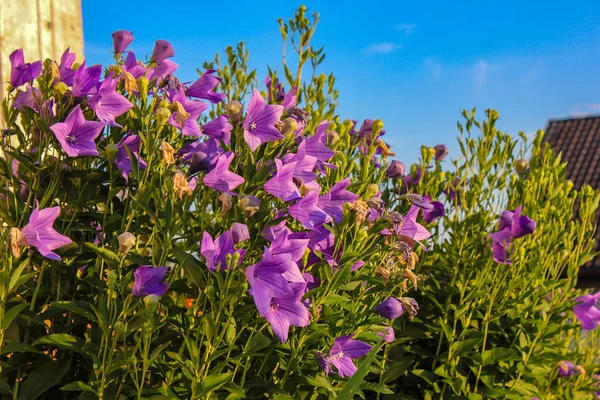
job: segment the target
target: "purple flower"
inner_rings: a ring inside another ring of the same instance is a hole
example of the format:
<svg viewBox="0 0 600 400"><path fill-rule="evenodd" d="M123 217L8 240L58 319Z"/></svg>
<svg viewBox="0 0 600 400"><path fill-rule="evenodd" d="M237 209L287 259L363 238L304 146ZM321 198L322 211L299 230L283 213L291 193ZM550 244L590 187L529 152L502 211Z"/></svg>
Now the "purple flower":
<svg viewBox="0 0 600 400"><path fill-rule="evenodd" d="M575 305L573 311L575 315L581 323L584 330L594 330L600 323L600 310L596 306L600 297L600 292L581 296L574 300L580 304Z"/></svg>
<svg viewBox="0 0 600 400"><path fill-rule="evenodd" d="M132 155L137 158L138 163L140 170L144 170L147 166L146 162L138 155L140 143L140 137L137 135L124 136L118 145L118 150L114 161L119 169L122 171L122 175L127 182L129 175L132 171L132 163L129 155L125 148L127 148Z"/></svg>
<svg viewBox="0 0 600 400"><path fill-rule="evenodd" d="M293 181L293 177L296 167L296 163L292 162L285 165L284 166L282 161L278 159L275 159L276 168L277 170L275 176L265 183L264 188L266 192L284 201L294 201L300 199L301 197L299 190Z"/></svg>
<svg viewBox="0 0 600 400"><path fill-rule="evenodd" d="M413 172L409 173L405 178L403 182L403 183L405 187L418 186L420 181L423 174L420 167L417 167L413 175Z"/></svg>
<svg viewBox="0 0 600 400"><path fill-rule="evenodd" d="M383 331L377 332L377 335L383 339L386 343L392 343L395 339L395 335L394 331L392 327L388 327Z"/></svg>
<svg viewBox="0 0 600 400"><path fill-rule="evenodd" d="M314 157L318 160L316 164L317 168L322 172L324 171L324 166L328 166L330 168L336 168L333 164L325 163L335 155L334 151L326 146L326 131L329 125L329 121L323 121L316 128L315 134L306 139L306 154Z"/></svg>
<svg viewBox="0 0 600 400"><path fill-rule="evenodd" d="M567 377L572 376L577 374L578 372L577 366L575 366L572 362L568 361L560 361L557 366L558 366L558 372L560 376Z"/></svg>
<svg viewBox="0 0 600 400"><path fill-rule="evenodd" d="M334 344L329 353L328 362L336 368L338 374L341 378L346 377L351 377L357 370L357 368L353 361L353 360L367 355L371 350L372 346L359 340L354 340L351 335L338 337L334 340Z"/></svg>
<svg viewBox="0 0 600 400"><path fill-rule="evenodd" d="M258 301L256 304L260 314L270 323L274 333L280 340L283 343L287 341L290 326L304 327L308 325L309 319L309 314L305 305L300 301L305 291L306 283L295 283L290 285L293 293L279 292L273 294L267 307Z"/></svg>
<svg viewBox="0 0 600 400"><path fill-rule="evenodd" d="M236 188L245 182L244 178L228 170L235 155L230 151L219 156L216 166L204 177L204 182L206 186L224 193L232 194L232 190Z"/></svg>
<svg viewBox="0 0 600 400"><path fill-rule="evenodd" d="M274 141L283 138L282 134L274 125L279 121L284 110L283 106L279 105L272 105L266 104L263 98L257 89L254 89L249 102L247 110L247 115L243 123L244 129L244 137L246 142L253 152L263 143Z"/></svg>
<svg viewBox="0 0 600 400"><path fill-rule="evenodd" d="M187 96L194 97L208 100L213 103L217 103L225 99L227 95L223 94L214 92L213 89L217 86L221 79L212 75L216 71L212 70L208 70L186 90Z"/></svg>
<svg viewBox="0 0 600 400"><path fill-rule="evenodd" d="M10 83L15 88L35 79L41 74L42 66L42 62L38 61L31 63L25 63L23 48L16 50L9 55L9 59L11 64Z"/></svg>
<svg viewBox="0 0 600 400"><path fill-rule="evenodd" d="M88 95L97 93L97 85L99 82L102 71L102 65L94 65L90 67L85 67L86 63L85 60L75 72L73 78L73 83L72 92L74 97L85 97Z"/></svg>
<svg viewBox="0 0 600 400"><path fill-rule="evenodd" d="M135 52L129 51L126 58L124 63L121 67L124 71L129 73L136 79L141 76L147 71L147 67L142 63L136 60Z"/></svg>
<svg viewBox="0 0 600 400"><path fill-rule="evenodd" d="M201 244L201 248L200 252L205 259L208 269L215 271L219 268L224 269L228 269L229 267L226 261L227 255L234 255L236 252L240 254L240 260L237 265L240 265L245 254L245 250L241 249L235 249L234 245L238 242L235 239L242 239L242 237L234 237L233 227L217 237L214 241L208 232L204 232Z"/></svg>
<svg viewBox="0 0 600 400"><path fill-rule="evenodd" d="M511 235L515 238L523 237L534 232L536 228L536 222L532 220L527 216L521 214L522 210L522 206L519 206L514 212L512 216Z"/></svg>
<svg viewBox="0 0 600 400"><path fill-rule="evenodd" d="M492 239L492 255L494 260L499 263L507 264L511 264L509 253L510 242L511 238L510 229L506 228L504 229L490 234L490 238Z"/></svg>
<svg viewBox="0 0 600 400"><path fill-rule="evenodd" d="M431 233L424 227L416 221L417 216L418 214L419 208L413 205L409 210L404 219L402 223L400 228L399 235L415 240L417 243L430 237ZM421 245L423 248L425 246Z"/></svg>
<svg viewBox="0 0 600 400"><path fill-rule="evenodd" d="M239 243L246 240L250 239L250 236L249 231L247 225L240 223L234 222L231 228L232 234L233 239L235 243Z"/></svg>
<svg viewBox="0 0 600 400"><path fill-rule="evenodd" d="M97 93L88 99L88 105L96 114L99 120L109 125L121 127L113 120L127 111L134 106L122 95L116 92L116 85L119 79L115 79L109 76L102 83Z"/></svg>
<svg viewBox="0 0 600 400"><path fill-rule="evenodd" d="M253 297L256 305L259 310L265 310L270 306L272 297L281 296L282 294L291 295L295 294L290 285L288 280L283 274L289 271L297 269L298 267L289 254L282 254L272 255L269 249L265 249L264 257L257 263L246 268L245 273L247 279L251 286L249 292Z"/></svg>
<svg viewBox="0 0 600 400"><path fill-rule="evenodd" d="M233 127L229 122L228 118L224 115L221 115L213 120L203 125L201 129L201 132L212 138L217 140L221 140L225 143L229 145L231 136L231 131Z"/></svg>
<svg viewBox="0 0 600 400"><path fill-rule="evenodd" d="M283 162L287 164L294 161L296 164L294 171L293 177L306 184L314 181L317 175L312 172L313 171L318 160L316 157L307 154L306 149L307 141L302 141L298 148L297 154L288 154L283 158Z"/></svg>
<svg viewBox="0 0 600 400"><path fill-rule="evenodd" d="M304 198L290 207L289 208L289 214L295 219L300 222L305 229L313 230L327 222L331 218L318 206L319 198L319 190L312 190Z"/></svg>
<svg viewBox="0 0 600 400"><path fill-rule="evenodd" d="M404 175L405 171L405 166L401 161L397 160L393 160L388 167L385 172L387 178L392 178L401 177Z"/></svg>
<svg viewBox="0 0 600 400"><path fill-rule="evenodd" d="M333 185L328 193L320 196L319 199L318 206L329 215L330 215L337 224L341 223L343 216L343 207L345 203L352 203L356 201L359 196L345 189L351 184L349 177Z"/></svg>
<svg viewBox="0 0 600 400"><path fill-rule="evenodd" d="M124 53L127 48L134 38L132 32L125 30L120 30L112 33L113 43L113 51L119 54Z"/></svg>
<svg viewBox="0 0 600 400"><path fill-rule="evenodd" d="M164 40L156 40L155 44L151 58L156 62L160 62L175 55L173 47L168 41Z"/></svg>
<svg viewBox="0 0 600 400"><path fill-rule="evenodd" d="M403 314L405 309L403 304L398 298L390 297L381 303L377 307L377 311L381 316L390 320L393 320L399 317Z"/></svg>
<svg viewBox="0 0 600 400"><path fill-rule="evenodd" d="M134 284L132 288L132 296L137 297L144 297L149 295L162 296L167 290L169 286L169 283L162 282L169 268L167 267L154 267L150 265L141 266L136 269L134 273Z"/></svg>
<svg viewBox="0 0 600 400"><path fill-rule="evenodd" d="M293 232L288 228L286 227L280 231L273 240L269 249L272 255L285 254L289 255L294 262L299 262L306 251L309 241L308 237L306 236L305 232Z"/></svg>
<svg viewBox="0 0 600 400"><path fill-rule="evenodd" d="M61 260L60 256L51 251L66 245L73 241L65 236L58 233L52 226L60 213L60 206L39 210L38 204L30 216L28 224L22 229L23 240L26 245L36 247L40 253L45 257L54 260Z"/></svg>
<svg viewBox="0 0 600 400"><path fill-rule="evenodd" d="M16 97L13 103L13 107L16 109L23 110L23 107L29 107L39 113L39 105L41 98L41 94L40 90L36 88L32 88L31 85L27 85L24 92L18 89Z"/></svg>
<svg viewBox="0 0 600 400"><path fill-rule="evenodd" d="M445 209L443 203L437 201L432 202L433 208L432 210L423 210L423 218L425 222L429 223L433 222L437 220L445 215ZM424 198L428 201L430 200L429 195Z"/></svg>
<svg viewBox="0 0 600 400"><path fill-rule="evenodd" d="M429 197L424 197L418 194L414 193L410 193L403 196L403 197L409 200L411 204L425 211L425 210L430 211L434 209L434 207L431 203Z"/></svg>
<svg viewBox="0 0 600 400"><path fill-rule="evenodd" d="M103 122L91 121L86 121L81 110L80 105L77 105L66 118L65 122L57 123L50 127L63 149L69 157L82 156L95 156L99 155L94 141L100 134L104 126Z"/></svg>
<svg viewBox="0 0 600 400"><path fill-rule="evenodd" d="M170 100L175 106L176 111L171 115L168 121L172 126L181 129L182 135L195 136L200 136L201 132L197 121L200 115L208 108L207 104L201 101L193 101L188 99L185 94L184 90L182 87L168 94Z"/></svg>
<svg viewBox="0 0 600 400"><path fill-rule="evenodd" d="M65 50L65 51L61 57L61 64L59 65L60 81L64 82L66 85L71 86L73 85L74 76L76 71L72 67L72 66L76 59L76 55L74 52L70 52L70 47Z"/></svg>
<svg viewBox="0 0 600 400"><path fill-rule="evenodd" d="M434 146L435 154L435 160L437 161L441 161L448 155L449 151L448 147L446 145L442 144L437 144L439 145Z"/></svg>

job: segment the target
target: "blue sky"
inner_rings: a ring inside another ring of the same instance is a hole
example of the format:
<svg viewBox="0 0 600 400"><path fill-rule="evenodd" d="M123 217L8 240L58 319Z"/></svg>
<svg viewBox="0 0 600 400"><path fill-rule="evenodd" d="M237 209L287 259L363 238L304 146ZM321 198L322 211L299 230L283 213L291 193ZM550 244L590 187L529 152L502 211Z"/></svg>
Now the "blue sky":
<svg viewBox="0 0 600 400"><path fill-rule="evenodd" d="M305 1L309 10L321 12L321 19L314 41L317 46L324 45L327 57L321 67L322 72L334 72L340 95L339 111L342 117L355 119L380 118L384 121L388 139L399 159L408 162L416 161L421 144L432 145L445 142L456 155L456 124L461 109L476 106L482 118L484 108L497 108L501 114L500 129L516 134L520 130L531 133L544 128L549 119L600 113L600 4L599 0L547 1L538 0L493 2L470 1L450 2L436 0L427 2L380 1L365 2L343 1ZM114 19L99 10L96 0L83 0L85 55L90 63L106 63L110 61L111 33L119 29L132 30L136 39L131 47L139 56L151 53L155 39L167 39L174 44L180 79L193 79L196 75L195 69L227 46L245 40L250 51L250 63L264 77L267 64L281 71L281 40L276 19L289 17L299 3L284 1L222 2L131 0L114 3Z"/></svg>

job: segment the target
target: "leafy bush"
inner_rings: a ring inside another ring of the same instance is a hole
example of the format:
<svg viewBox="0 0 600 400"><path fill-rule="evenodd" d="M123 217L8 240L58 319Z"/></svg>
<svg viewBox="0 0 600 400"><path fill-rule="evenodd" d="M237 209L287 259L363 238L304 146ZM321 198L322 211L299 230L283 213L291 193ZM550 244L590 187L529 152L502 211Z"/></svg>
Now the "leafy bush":
<svg viewBox="0 0 600 400"><path fill-rule="evenodd" d="M465 398L573 395L594 389L591 373L595 361L591 345L582 346L579 325L571 317L577 268L591 257L591 233L598 195L587 188L575 193L564 179L564 166L535 138L529 171L517 177L512 167L516 141L494 129L496 112L482 125L466 114L466 137L460 138L464 160L455 161L453 174L441 170L446 147L424 148L421 165L406 171L382 139L384 123L367 119L359 126L336 115L337 96L334 77L315 72L326 55L311 44L319 17L300 7L290 21L278 21L285 45L291 44L298 62L292 67L283 55L284 84L273 70L260 86L243 42L206 64L197 81L184 85L175 76L174 50L166 40L157 41L152 56L142 63L128 48L134 38L127 30L113 33L115 63L107 67L78 65L68 49L60 60L26 63L21 49L11 54L11 84L1 110L7 128L2 137L0 212L3 223L0 235L6 244L0 268L0 394L16 399L93 398L302 398ZM589 306L577 313L594 327L597 322ZM480 137L470 137L472 126L483 127ZM492 236L499 219L508 225ZM572 377L555 380L557 372Z"/></svg>

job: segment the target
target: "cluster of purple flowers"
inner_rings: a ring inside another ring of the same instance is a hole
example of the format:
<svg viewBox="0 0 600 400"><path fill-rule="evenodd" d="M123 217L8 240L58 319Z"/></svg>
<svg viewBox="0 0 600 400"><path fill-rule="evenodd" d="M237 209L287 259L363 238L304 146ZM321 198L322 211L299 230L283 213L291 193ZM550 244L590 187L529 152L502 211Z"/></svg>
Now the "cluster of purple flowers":
<svg viewBox="0 0 600 400"><path fill-rule="evenodd" d="M498 230L490 235L492 242L492 250L493 258L496 262L509 264L511 263L509 251L511 239L519 238L533 233L536 228L536 222L527 216L522 214L522 205L515 210L506 210L501 215Z"/></svg>

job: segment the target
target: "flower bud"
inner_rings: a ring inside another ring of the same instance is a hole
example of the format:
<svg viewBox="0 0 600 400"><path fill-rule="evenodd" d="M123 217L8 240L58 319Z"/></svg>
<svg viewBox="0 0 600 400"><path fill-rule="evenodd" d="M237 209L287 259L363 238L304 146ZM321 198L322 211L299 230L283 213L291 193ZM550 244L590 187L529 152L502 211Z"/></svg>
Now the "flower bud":
<svg viewBox="0 0 600 400"><path fill-rule="evenodd" d="M210 169L211 161L210 157L206 153L202 151L198 151L193 153L188 172L190 174L194 174L200 171L206 172Z"/></svg>
<svg viewBox="0 0 600 400"><path fill-rule="evenodd" d="M159 107L156 112L155 116L157 122L159 126L165 125L171 116L171 112L168 108L160 107Z"/></svg>
<svg viewBox="0 0 600 400"><path fill-rule="evenodd" d="M164 40L157 40L154 47L153 52L151 57L153 61L159 62L164 60L175 55L173 47L168 41Z"/></svg>
<svg viewBox="0 0 600 400"><path fill-rule="evenodd" d="M111 143L106 145L105 150L105 155L108 160L108 161L112 162L115 158L118 152L118 147L115 143Z"/></svg>
<svg viewBox="0 0 600 400"><path fill-rule="evenodd" d="M394 178L403 176L405 172L405 166L401 161L397 160L393 160L386 170L385 173L387 178Z"/></svg>
<svg viewBox="0 0 600 400"><path fill-rule="evenodd" d="M165 162L168 165L166 166L171 165L175 163L174 156L174 149L168 142L164 141L163 141L160 148L162 157Z"/></svg>
<svg viewBox="0 0 600 400"><path fill-rule="evenodd" d="M391 297L386 300L377 306L377 310L378 314L387 319L392 320L396 319L403 314L405 308L402 302L394 297Z"/></svg>
<svg viewBox="0 0 600 400"><path fill-rule="evenodd" d="M236 122L240 120L242 115L243 107L243 106L240 102L236 100L232 100L232 101L225 105L225 109L228 115L231 119L231 120Z"/></svg>
<svg viewBox="0 0 600 400"><path fill-rule="evenodd" d="M167 99L162 99L159 103L159 107L169 108L171 104Z"/></svg>
<svg viewBox="0 0 600 400"><path fill-rule="evenodd" d="M107 281L109 286L112 287L114 286L116 282L118 277L116 272L114 271L110 271L107 276Z"/></svg>
<svg viewBox="0 0 600 400"><path fill-rule="evenodd" d="M372 129L374 138L377 137L383 128L384 126L382 120L378 119L374 121L373 122Z"/></svg>
<svg viewBox="0 0 600 400"><path fill-rule="evenodd" d="M113 49L114 53L119 54L124 53L127 48L134 38L132 32L125 30L120 30L112 33L113 43Z"/></svg>
<svg viewBox="0 0 600 400"><path fill-rule="evenodd" d="M146 311L151 314L155 313L156 310L158 306L159 301L159 297L153 294L152 294L145 296L144 299L143 299Z"/></svg>
<svg viewBox="0 0 600 400"><path fill-rule="evenodd" d="M136 83L138 88L139 94L143 100L145 100L147 96L148 89L149 83L149 79L145 76L141 76L137 78Z"/></svg>
<svg viewBox="0 0 600 400"><path fill-rule="evenodd" d="M235 243L239 243L246 240L250 239L249 231L247 225L240 223L235 222L237 223L233 223L232 228L231 226L232 235L234 242Z"/></svg>
<svg viewBox="0 0 600 400"><path fill-rule="evenodd" d="M523 159L519 159L515 161L515 166L518 174L521 175L527 174L529 171L529 164L527 160Z"/></svg>
<svg viewBox="0 0 600 400"><path fill-rule="evenodd" d="M214 286L212 284L205 289L205 292L209 298L214 298L215 294L216 291Z"/></svg>
<svg viewBox="0 0 600 400"><path fill-rule="evenodd" d="M565 183L566 189L567 192L571 191L574 185L574 184L571 180L567 180Z"/></svg>
<svg viewBox="0 0 600 400"><path fill-rule="evenodd" d="M332 130L328 130L326 134L326 142L327 146L331 148L335 147L340 140L339 134L336 131Z"/></svg>
<svg viewBox="0 0 600 400"><path fill-rule="evenodd" d="M283 124L281 130L282 135L285 136L295 133L298 129L298 123L295 118L291 117L287 117L289 118L284 119Z"/></svg>
<svg viewBox="0 0 600 400"><path fill-rule="evenodd" d="M443 144L439 144L433 147L435 152L434 155L436 161L441 161L448 155L449 151L448 147Z"/></svg>
<svg viewBox="0 0 600 400"><path fill-rule="evenodd" d="M244 217L248 218L255 214L260 208L261 203L259 199L255 197L250 195L245 195L240 201L240 206L242 210Z"/></svg>
<svg viewBox="0 0 600 400"><path fill-rule="evenodd" d="M54 90L61 95L63 95L67 92L68 88L68 86L63 82L58 82L54 84Z"/></svg>
<svg viewBox="0 0 600 400"><path fill-rule="evenodd" d="M379 186L376 184L373 183L368 185L366 190L365 195L366 198L370 198L376 196L379 192Z"/></svg>
<svg viewBox="0 0 600 400"><path fill-rule="evenodd" d="M120 334L124 332L124 328L125 328L124 324L120 321L119 321L115 323L113 327L113 331L115 335L115 336L119 336Z"/></svg>
<svg viewBox="0 0 600 400"><path fill-rule="evenodd" d="M136 241L136 237L132 234L128 232L124 232L117 237L119 244L119 252L123 254L127 254L131 248L135 245Z"/></svg>

